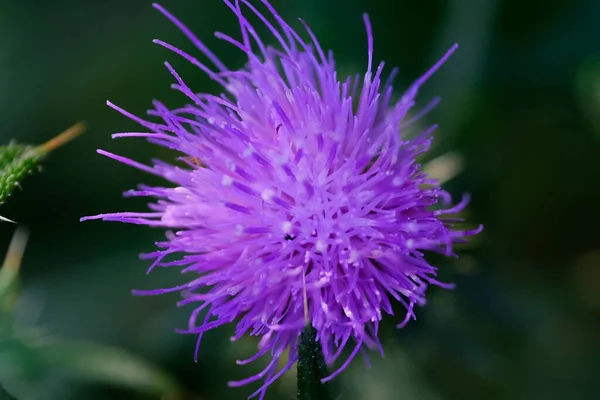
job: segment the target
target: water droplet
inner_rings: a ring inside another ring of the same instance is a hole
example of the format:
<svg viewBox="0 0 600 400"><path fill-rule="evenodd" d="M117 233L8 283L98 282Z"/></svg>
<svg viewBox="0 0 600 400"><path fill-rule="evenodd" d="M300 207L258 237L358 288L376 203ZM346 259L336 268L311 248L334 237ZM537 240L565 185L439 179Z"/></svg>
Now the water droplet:
<svg viewBox="0 0 600 400"><path fill-rule="evenodd" d="M223 175L223 177L221 181L221 184L224 186L231 186L231 185L233 182L233 178L228 175Z"/></svg>
<svg viewBox="0 0 600 400"><path fill-rule="evenodd" d="M290 234L292 230L292 223L289 221L284 221L282 225L282 231L286 234Z"/></svg>

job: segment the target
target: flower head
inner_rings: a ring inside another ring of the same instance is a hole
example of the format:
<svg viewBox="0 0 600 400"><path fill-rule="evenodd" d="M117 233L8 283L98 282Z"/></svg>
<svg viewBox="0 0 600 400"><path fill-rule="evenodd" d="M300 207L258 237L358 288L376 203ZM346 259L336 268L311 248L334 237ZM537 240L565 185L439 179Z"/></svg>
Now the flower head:
<svg viewBox="0 0 600 400"><path fill-rule="evenodd" d="M405 138L406 116L413 106L418 89L456 49L454 45L439 62L413 84L397 102L392 102L392 81L396 73L395 69L383 83L383 63L373 68L373 38L368 17L364 16L368 39L368 64L366 74L339 81L331 51L326 54L304 21L308 42L282 19L267 0L261 1L267 16L247 0L224 1L240 22L241 41L219 32L215 35L247 54L248 62L241 70L229 70L198 38L162 7L154 5L187 35L213 67L160 40L154 41L184 57L224 87L221 96L194 92L169 64L165 64L177 82L172 86L188 97L189 104L173 110L156 101L149 114L158 118L159 122L147 122L109 103L109 105L143 125L149 132L114 134L114 138L138 136L181 153L181 166L156 161L151 167L101 150L104 155L166 179L169 187L141 186L125 195L154 197L150 212L102 214L91 218L172 228L158 250L147 256L154 259L152 267L179 267L193 276L185 286L135 293L152 294L181 291L184 298L179 305L195 304L186 332L200 336L208 330L237 321L234 341L247 334L261 337L258 353L238 364L245 364L267 354L273 359L261 373L230 385L237 386L262 379L264 383L254 395L264 396L266 388L295 363L301 330L307 321L315 327L327 362L334 363L346 345L353 346L352 354L326 381L340 373L363 346L382 349L377 334L383 314L392 314L392 301L400 302L407 310L400 326L415 318L414 305L424 305L427 285L450 287L435 280L436 268L428 263L423 252L431 251L453 256L452 245L479 231L455 230L446 215L462 210L467 200L451 207L449 195L423 173L415 158L429 148L433 127L414 139ZM265 45L241 10L251 11L270 31L278 42L277 48ZM278 371L277 362L287 349L289 362ZM174 254L177 261L165 261Z"/></svg>

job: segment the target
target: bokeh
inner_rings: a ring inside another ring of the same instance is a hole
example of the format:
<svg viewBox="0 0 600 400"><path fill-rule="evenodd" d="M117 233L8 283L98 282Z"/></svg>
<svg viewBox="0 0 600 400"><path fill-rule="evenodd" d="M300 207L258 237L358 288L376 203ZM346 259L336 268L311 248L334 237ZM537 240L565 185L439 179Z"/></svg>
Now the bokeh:
<svg viewBox="0 0 600 400"><path fill-rule="evenodd" d="M439 260L443 280L457 282L454 292L431 287L428 305L417 312L418 320L399 331L394 328L400 316L388 317L381 331L386 357L371 353L372 369L358 357L336 382L342 399L420 400L449 399L596 399L600 392L600 240L598 212L600 144L600 7L598 0L396 0L272 0L287 20L306 19L324 47L334 49L341 76L366 69L366 37L360 14L368 11L375 29L375 59L400 68L398 93L430 66L456 41L461 47L419 94L419 106L439 94L443 102L422 121L439 124L435 146L425 162L450 153L463 167L445 186L457 197L467 191L473 197L466 216L472 225L485 224L485 232L461 248L460 259ZM226 381L255 374L261 366L236 366L235 359L250 355L258 342L250 337L231 345L232 325L204 335L197 364L193 359L195 337L175 334L174 327L186 327L188 309L177 309L178 294L142 298L131 296L130 290L164 287L183 281L176 270L157 270L146 276L147 262L137 258L165 235L161 230L96 221L79 223L82 216L115 211L143 210L145 202L121 197L122 192L141 183L161 183L155 178L96 154L98 147L143 161L173 155L137 139L110 140L110 133L137 130L135 124L104 105L107 99L141 116L156 97L170 105L184 104L184 96L170 89L172 78L162 63L168 59L195 91L216 92L220 89L184 60L150 42L157 37L190 52L196 51L181 33L147 1L99 0L0 0L0 142L41 143L82 119L90 129L81 137L52 153L40 172L30 177L0 210L0 214L29 227L31 235L22 265L20 297L15 310L15 329L32 334L32 354L40 341L56 337L88 347L64 348L94 365L99 355L88 348L91 344L118 349L165 373L185 392L180 399L245 399L253 387L229 389ZM140 373L107 356L105 372L82 374L52 366L21 360L14 341L0 347L0 382L19 399L61 400L160 399L161 395L134 383ZM178 16L230 66L243 66L243 53L212 36L215 30L236 34L236 20L220 0L164 0L162 4ZM295 377L293 370L272 386L268 399L295 399ZM15 225L0 223L0 244L8 246Z"/></svg>

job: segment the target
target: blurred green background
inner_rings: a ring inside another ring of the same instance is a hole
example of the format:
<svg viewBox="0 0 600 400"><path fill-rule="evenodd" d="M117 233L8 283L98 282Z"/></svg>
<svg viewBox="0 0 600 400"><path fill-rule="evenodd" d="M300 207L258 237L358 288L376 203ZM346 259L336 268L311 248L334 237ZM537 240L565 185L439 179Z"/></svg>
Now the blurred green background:
<svg viewBox="0 0 600 400"><path fill-rule="evenodd" d="M600 399L600 234L597 214L600 149L600 2L596 0L397 0L272 0L279 12L301 30L297 17L307 20L325 48L334 49L341 75L365 71L366 39L360 13L368 11L375 29L375 58L401 68L395 87L400 91L429 67L456 41L461 48L419 94L420 106L439 94L443 102L425 120L441 124L430 159L452 150L463 158L464 171L445 185L453 194L472 193L467 217L472 224L483 223L486 231L464 248L460 260L439 260L443 278L458 283L454 292L431 287L428 306L418 311L418 320L399 332L394 327L399 317L388 317L381 332L387 357L372 354L373 367L368 370L359 356L337 382L343 399ZM176 334L173 328L186 326L189 309L177 309L178 294L138 299L129 290L162 287L182 281L174 270L157 270L146 276L147 262L138 259L138 254L153 249L153 242L164 237L161 230L112 223L78 222L81 216L114 211L144 210L145 202L121 197L122 192L141 183L157 183L161 181L96 154L97 147L145 161L168 153L139 139L111 141L110 133L139 129L134 123L105 106L106 99L141 115L154 97L174 106L187 100L169 88L172 78L161 63L168 59L195 91L217 92L219 88L183 60L150 42L158 37L190 52L195 51L180 32L145 1L0 0L0 144L13 139L26 143L41 143L82 119L91 127L85 135L53 153L38 174L30 177L0 210L0 214L29 226L31 238L23 261L21 295L14 314L14 330L34 337L14 336L0 347L0 382L19 399L158 399L162 396L143 384L144 372L110 355L98 372L89 367L108 352L72 347L63 351L89 361L80 365L87 373L36 360L36 345L52 337L119 348L163 370L186 391L180 399L244 399L253 388L229 389L225 382L257 373L261 365L236 366L234 359L252 355L257 341L248 338L231 345L232 325L204 335L198 364L193 362L195 337ZM236 20L220 0L166 0L161 3L178 16L232 68L243 65L243 55L211 34L216 30L237 34ZM291 372L274 384L267 396L272 399L295 399L295 376ZM1 223L0 242L7 247L15 225ZM132 385L118 384L122 377Z"/></svg>

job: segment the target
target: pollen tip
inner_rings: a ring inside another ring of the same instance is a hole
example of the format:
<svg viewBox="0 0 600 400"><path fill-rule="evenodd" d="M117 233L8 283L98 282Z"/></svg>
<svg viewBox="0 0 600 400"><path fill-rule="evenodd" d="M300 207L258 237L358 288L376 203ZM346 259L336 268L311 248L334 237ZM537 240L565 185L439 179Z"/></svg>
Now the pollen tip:
<svg viewBox="0 0 600 400"><path fill-rule="evenodd" d="M108 156L112 155L113 154L102 149L96 149L96 152L101 155Z"/></svg>

